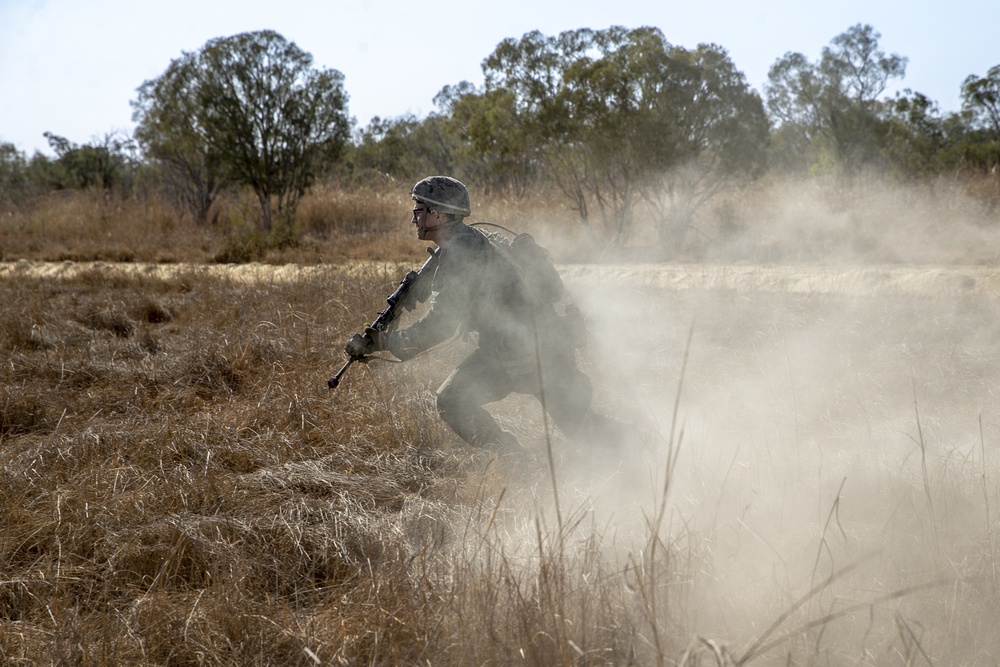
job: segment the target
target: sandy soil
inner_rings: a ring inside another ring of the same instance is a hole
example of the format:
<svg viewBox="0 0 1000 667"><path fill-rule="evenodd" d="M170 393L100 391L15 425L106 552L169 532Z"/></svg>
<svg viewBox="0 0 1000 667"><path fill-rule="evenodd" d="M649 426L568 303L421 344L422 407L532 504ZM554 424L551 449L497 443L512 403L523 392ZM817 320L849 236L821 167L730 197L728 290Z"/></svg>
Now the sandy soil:
<svg viewBox="0 0 1000 667"><path fill-rule="evenodd" d="M559 268L568 284L583 286L598 285L610 283L657 288L673 291L700 290L728 290L742 292L774 292L798 294L842 294L849 295L920 294L943 296L951 294L974 295L1000 295L1000 267L984 266L848 266L789 265L777 266L749 265L690 265L635 264L631 265L564 265ZM237 280L286 281L307 277L343 275L360 266L378 266L374 263L343 265L310 266L253 264L233 265L144 264L120 264L100 262L34 262L22 261L0 263L0 278L10 276L68 278L87 270L132 271L156 278L166 278L179 272L189 272L228 276ZM397 265L383 264L387 269L398 270Z"/></svg>
<svg viewBox="0 0 1000 667"><path fill-rule="evenodd" d="M797 265L775 266L747 265L631 265L627 266L563 266L563 277L570 282L585 284L612 281L679 291L700 289L807 294L814 293L857 295L896 294L923 294L936 295L961 294L1000 295L1000 269L993 267L964 266L954 267L903 266L845 267Z"/></svg>

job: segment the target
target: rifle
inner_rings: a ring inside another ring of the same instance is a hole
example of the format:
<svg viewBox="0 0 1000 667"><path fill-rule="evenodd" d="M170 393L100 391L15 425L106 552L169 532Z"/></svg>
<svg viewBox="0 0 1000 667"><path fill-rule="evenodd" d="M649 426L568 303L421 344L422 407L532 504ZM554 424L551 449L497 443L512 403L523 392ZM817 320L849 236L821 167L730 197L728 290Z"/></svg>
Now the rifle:
<svg viewBox="0 0 1000 667"><path fill-rule="evenodd" d="M393 330L398 322L399 309L412 310L418 302L425 300L429 294L429 280L437 263L440 248L435 249L428 247L427 251L431 254L418 271L411 270L405 274L395 291L386 298L387 306L369 326L383 333L387 333ZM366 357L362 356L358 357L350 356L334 376L328 379L327 385L330 390L337 388L341 378L350 366L356 361L365 361ZM421 286L420 290L414 289L417 284Z"/></svg>

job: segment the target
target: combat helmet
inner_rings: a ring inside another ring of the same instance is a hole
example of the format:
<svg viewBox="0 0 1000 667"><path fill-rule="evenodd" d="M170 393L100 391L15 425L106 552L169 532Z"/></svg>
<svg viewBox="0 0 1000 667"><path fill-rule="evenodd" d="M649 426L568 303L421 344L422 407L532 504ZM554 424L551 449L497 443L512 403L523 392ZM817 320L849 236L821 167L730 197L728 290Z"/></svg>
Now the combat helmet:
<svg viewBox="0 0 1000 667"><path fill-rule="evenodd" d="M470 200L466 186L455 178L444 176L432 176L423 179L414 185L411 191L411 199L427 204L434 210L463 217L471 215Z"/></svg>

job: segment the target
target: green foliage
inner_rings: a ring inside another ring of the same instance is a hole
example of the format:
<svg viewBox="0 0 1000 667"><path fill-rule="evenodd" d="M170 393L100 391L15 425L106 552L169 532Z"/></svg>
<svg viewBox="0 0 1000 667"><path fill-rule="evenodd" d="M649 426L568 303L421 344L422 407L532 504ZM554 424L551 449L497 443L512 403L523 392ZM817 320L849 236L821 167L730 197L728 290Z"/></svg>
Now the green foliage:
<svg viewBox="0 0 1000 667"><path fill-rule="evenodd" d="M407 181L413 179L415 174L443 173L455 173L456 169L452 159L455 142L443 126L443 118L434 115L422 120L411 114L392 119L373 118L369 125L358 133L356 146L350 159L354 177L361 178L400 179Z"/></svg>
<svg viewBox="0 0 1000 667"><path fill-rule="evenodd" d="M350 122L346 112L347 100L342 74L338 70L312 68L312 56L274 32L266 30L210 40L197 54L186 54L173 62L163 76L140 86L138 100L134 103L138 137L151 156L172 167L181 182L188 183L192 209L203 220L214 196L227 182L249 186L256 194L261 210L263 231L270 232L274 217L291 219L302 196L318 174L339 158L349 138Z"/></svg>
<svg viewBox="0 0 1000 667"><path fill-rule="evenodd" d="M973 135L962 145L961 155L963 163L979 171L989 173L995 176L997 168L1000 164L1000 139Z"/></svg>
<svg viewBox="0 0 1000 667"><path fill-rule="evenodd" d="M1000 161L1000 66L996 66L984 77L969 76L963 84L963 111L942 116L935 103L922 94L906 91L889 106L885 137L882 145L883 153L891 162L897 174L905 178L928 177L947 171L969 170L993 174Z"/></svg>
<svg viewBox="0 0 1000 667"><path fill-rule="evenodd" d="M186 53L172 61L167 69L159 78L144 82L138 89L138 99L132 102L134 112L133 117L137 122L136 137L157 173L164 190L200 223L206 222L213 204L220 193L232 180L222 161L222 156L212 150L205 138L205 130L200 121L196 86L199 76L198 55Z"/></svg>
<svg viewBox="0 0 1000 667"><path fill-rule="evenodd" d="M887 108L879 99L886 89L890 80L904 77L907 59L896 54L886 55L877 43L881 35L869 25L857 24L831 40L831 45L824 48L818 63L811 63L800 53L788 53L772 65L765 88L768 109L775 123L779 125L780 147L776 153L785 169L792 170L812 169L832 159L836 169L851 172L881 160L881 146L885 136Z"/></svg>
<svg viewBox="0 0 1000 667"><path fill-rule="evenodd" d="M889 101L884 96L890 82L905 77L907 58L883 52L873 26L857 24L832 39L815 63L799 53L787 53L772 65L765 89L766 107L721 46L706 43L691 49L671 45L655 27L568 30L552 37L537 31L501 41L482 62L483 86L464 81L444 87L433 99L437 110L426 117L375 118L352 137L342 73L313 67L312 56L269 29L210 40L200 50L175 58L161 75L140 85L134 105L135 139L112 134L83 146L46 132L55 159L38 154L29 159L10 144L0 144L0 206L8 209L52 189L94 188L106 191L156 187L202 225L226 217L218 196L239 187L253 190L260 213L230 232L225 262L261 258L271 249L296 245L300 227L325 228L323 221L296 223L299 200L321 175L357 184L373 180L408 183L425 174L451 174L475 185L478 196L504 196L520 201L556 194L578 216L595 250L623 246L651 230L660 258L682 250L701 210L718 195L772 168L796 175L853 175L874 166L904 179L931 177L951 169L992 173L1000 163L1000 65L962 82L963 112L943 116L932 99L908 90Z"/></svg>
<svg viewBox="0 0 1000 667"><path fill-rule="evenodd" d="M11 143L0 143L0 206L17 206L29 199L53 190L98 188L108 194L112 191L131 192L135 184L139 163L134 154L134 143L127 137L114 133L106 135L102 140L90 144L78 145L61 136L46 131L45 136L56 154L55 160L37 152L30 160Z"/></svg>
<svg viewBox="0 0 1000 667"><path fill-rule="evenodd" d="M769 135L769 126L761 99L749 87L743 74L737 70L725 51L714 45L701 45L692 51L674 47L670 54L674 61L680 61L682 68L671 97L659 102L669 110L671 100L674 108L660 121L680 133L673 144L680 159L664 168L664 178L643 182L642 196L657 212L659 242L662 247L674 251L681 247L697 210L722 191L763 173L767 165L765 156Z"/></svg>
<svg viewBox="0 0 1000 667"><path fill-rule="evenodd" d="M595 217L613 245L621 245L633 227L635 208L643 202L654 212L660 246L678 249L694 213L734 176L756 170L768 130L762 104L721 48L705 44L692 52L669 44L658 29L646 27L631 30L617 26L601 31L579 29L548 38L536 30L519 40L505 39L484 62L485 91L463 93L451 106L454 116L467 129L464 138L496 171L506 173L513 182L531 183L540 168L554 181L592 231Z"/></svg>
<svg viewBox="0 0 1000 667"><path fill-rule="evenodd" d="M989 171L998 161L998 141L991 141L988 131L973 128L970 111L942 115L935 103L922 94L907 90L896 98L890 106L885 126L886 131L882 144L883 155L888 159L896 176L904 179L927 178L943 173L972 169Z"/></svg>
<svg viewBox="0 0 1000 667"><path fill-rule="evenodd" d="M252 218L238 208L230 214L230 224L224 247L214 257L215 262L238 264L263 260L269 251L295 247L299 244L300 234L299 226L294 218L282 217L277 218L270 230L262 230L259 225L252 222Z"/></svg>
<svg viewBox="0 0 1000 667"><path fill-rule="evenodd" d="M881 35L870 25L857 24L831 40L831 46L823 48L820 66L824 78L831 83L850 100L862 104L874 103L885 90L890 79L905 77L907 58L895 54L887 55L877 46Z"/></svg>
<svg viewBox="0 0 1000 667"><path fill-rule="evenodd" d="M982 78L971 74L963 83L962 90L963 110L969 118L969 130L962 152L963 156L968 163L979 169L994 173L1000 164L1000 65L995 65Z"/></svg>
<svg viewBox="0 0 1000 667"><path fill-rule="evenodd" d="M138 161L135 156L135 146L131 138L117 133L106 134L100 141L90 144L78 145L50 132L43 133L58 159L47 171L51 186L56 189L80 189L95 188L107 191L113 190L128 191L134 183Z"/></svg>
<svg viewBox="0 0 1000 667"><path fill-rule="evenodd" d="M899 173L905 176L921 177L933 175L940 171L942 150L946 142L944 123L936 104L922 94L906 91L904 95L899 95L889 108L889 116L886 123L886 133L883 145L884 153Z"/></svg>
<svg viewBox="0 0 1000 667"><path fill-rule="evenodd" d="M27 186L27 161L23 152L19 151L14 144L5 142L0 144L0 207L13 205L15 200L20 198Z"/></svg>
<svg viewBox="0 0 1000 667"><path fill-rule="evenodd" d="M435 99L443 111L445 120L443 124L444 136L454 137L456 145L453 151L456 163L462 165L464 176L477 184L482 191L511 194L517 198L523 198L532 187L538 184L541 176L537 157L531 145L526 143L527 133L516 131L519 119L512 95L506 91L498 90L487 92L464 82L458 86L444 88Z"/></svg>
<svg viewBox="0 0 1000 667"><path fill-rule="evenodd" d="M386 176L412 172L411 164L416 156L410 141L414 132L421 125L419 120L411 114L395 119L383 119L377 116L358 134L358 145L352 156L352 161L356 169L366 173L373 173Z"/></svg>
<svg viewBox="0 0 1000 667"><path fill-rule="evenodd" d="M1000 65L996 65L990 69L984 77L978 77L972 74L963 82L962 91L963 109L972 115L972 123L974 127L988 131L1000 139Z"/></svg>

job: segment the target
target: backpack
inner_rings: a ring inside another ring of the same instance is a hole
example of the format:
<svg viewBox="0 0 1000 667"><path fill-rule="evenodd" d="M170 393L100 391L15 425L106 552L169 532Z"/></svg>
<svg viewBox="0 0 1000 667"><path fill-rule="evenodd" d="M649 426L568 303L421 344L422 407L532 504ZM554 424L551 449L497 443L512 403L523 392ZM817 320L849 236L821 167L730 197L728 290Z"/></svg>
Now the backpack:
<svg viewBox="0 0 1000 667"><path fill-rule="evenodd" d="M565 290L561 277L555 267L547 250L537 244L533 237L527 233L517 233L495 223L478 222L468 225L474 228L478 226L490 226L499 228L513 235L509 241L503 234L486 232L481 231L496 251L512 265L525 286L530 305L537 308L556 303L562 299Z"/></svg>
<svg viewBox="0 0 1000 667"><path fill-rule="evenodd" d="M522 294L509 299L524 308L534 311L545 308L549 309L553 316L550 322L551 333L572 349L585 348L589 342L586 320L577 306L571 303L561 305L562 314L558 314L554 306L565 298L565 289L562 279L555 267L547 250L541 247L529 233L517 233L496 223L484 222L469 223L469 227L488 226L499 228L514 237L510 240L502 234L476 230L485 236L498 254L511 264L520 278L524 288Z"/></svg>

